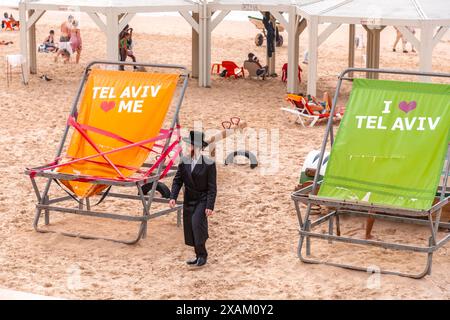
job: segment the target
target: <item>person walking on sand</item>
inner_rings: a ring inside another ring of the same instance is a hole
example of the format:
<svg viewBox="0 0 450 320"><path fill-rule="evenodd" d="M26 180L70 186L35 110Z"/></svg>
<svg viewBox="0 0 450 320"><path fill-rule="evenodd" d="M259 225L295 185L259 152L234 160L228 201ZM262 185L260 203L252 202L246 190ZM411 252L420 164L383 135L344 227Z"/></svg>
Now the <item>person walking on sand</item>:
<svg viewBox="0 0 450 320"><path fill-rule="evenodd" d="M73 20L72 24L72 28L70 31L70 42L72 50L72 52L77 54L76 55L75 61L78 65L80 58L80 56L82 48L82 42L80 33L79 24L77 20Z"/></svg>
<svg viewBox="0 0 450 320"><path fill-rule="evenodd" d="M171 208L175 207L177 198L182 187L184 184L183 220L185 245L193 246L195 250L196 258L186 262L189 266L199 267L204 266L207 262L208 255L205 244L208 237L208 224L207 217L213 215L216 196L217 192L216 179L216 166L213 160L201 155L201 151L209 144L204 141L204 132L190 131L190 137L182 139L189 144L189 156L182 158L173 181L169 204Z"/></svg>
<svg viewBox="0 0 450 320"><path fill-rule="evenodd" d="M401 40L402 44L402 52L404 53L408 53L407 49L406 48L407 41L404 36L398 29L394 27L396 31L396 39L393 45L393 52L396 52L396 48L399 41ZM405 27L413 34L415 34L415 29L412 27ZM412 43L411 46L411 52L416 52L414 47Z"/></svg>

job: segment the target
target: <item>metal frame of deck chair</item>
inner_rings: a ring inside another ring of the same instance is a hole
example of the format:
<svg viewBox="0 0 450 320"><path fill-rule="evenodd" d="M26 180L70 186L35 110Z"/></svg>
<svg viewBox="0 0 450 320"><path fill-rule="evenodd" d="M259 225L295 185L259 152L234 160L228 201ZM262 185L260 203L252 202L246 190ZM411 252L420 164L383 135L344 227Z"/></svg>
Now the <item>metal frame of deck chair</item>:
<svg viewBox="0 0 450 320"><path fill-rule="evenodd" d="M439 201L427 210L417 210L388 206L375 205L367 202L340 200L329 198L320 197L316 195L320 184L319 173L328 141L333 145L334 141L333 120L329 118L321 148L320 157L313 184L295 192L291 196L295 206L300 228L300 237L298 245L298 255L301 261L307 263L323 264L338 267L367 272L375 272L367 268L354 265L338 263L311 258L311 242L313 238L327 240L329 244L333 241L362 245L368 245L388 249L409 251L427 254L426 265L423 271L417 274L400 272L396 270L379 270L379 273L397 275L419 279L431 273L433 253L450 241L450 233L438 240L438 227L450 228L450 223L444 223L440 221L442 208L449 203L450 195L450 189L447 185L450 167L450 160L445 166L442 186L438 187ZM341 215L347 215L363 217L369 217L377 219L428 226L431 234L428 245L423 246L374 240L358 239L340 235L339 219ZM443 77L450 78L450 74L394 70L358 68L350 68L343 71L339 76L336 90L331 111L331 115L336 107L341 85L344 80L352 81L353 79L344 76L351 72L364 72L403 75L414 75L430 77ZM312 221L310 215L312 205L324 205L331 209L329 213ZM316 232L312 228L328 223L328 233ZM301 214L300 203L306 204L306 212L303 219ZM450 143L447 150L447 159L450 159ZM306 256L303 255L303 246L305 246ZM336 227L336 236L333 232Z"/></svg>
<svg viewBox="0 0 450 320"><path fill-rule="evenodd" d="M169 199L155 197L157 183L161 178L175 175L176 168L171 167L175 160L176 156L165 165L166 156L177 147L181 149L179 145L179 130L179 112L184 96L188 81L188 73L185 67L178 65L122 62L102 61L93 61L87 65L74 100L70 114L69 120L64 130L63 135L57 151L55 161L51 164L28 169L24 172L29 175L38 201L33 226L36 231L45 233L49 232L58 233L68 236L89 239L100 239L129 244L135 244L142 238L146 237L148 220L177 211L177 226L181 225L181 214L182 202L178 201L176 206L172 209L164 209L150 213L151 203L168 203ZM175 104L175 109L169 130L161 130L158 137L138 142L125 141L129 144L123 147L84 158L85 160L129 148L139 146L159 140L166 142L161 147L161 156L153 163L144 163L140 170L147 173L139 178L116 179L60 173L53 170L57 166L67 138L70 127L70 119L76 118L79 100L90 71L94 65L124 66L138 66L154 68L176 69L180 71L181 88L179 88L179 97ZM143 208L143 216L130 215L106 212L93 211L88 197L85 201L76 199L72 194L51 199L48 194L52 183L58 184L59 179L85 182L110 186L131 187L137 188L137 196L125 193L105 191L101 193L101 202L106 196L110 197L141 201ZM67 232L62 232L39 228L39 222L43 212L46 226L50 223L50 211L93 217L111 219L132 222L141 222L136 237L130 240L115 239ZM35 177L43 177L48 179L42 192L35 181ZM71 208L56 205L71 200L75 200L77 208ZM143 192L142 185L153 182L152 188L146 196ZM178 133L178 140L171 143L171 137Z"/></svg>

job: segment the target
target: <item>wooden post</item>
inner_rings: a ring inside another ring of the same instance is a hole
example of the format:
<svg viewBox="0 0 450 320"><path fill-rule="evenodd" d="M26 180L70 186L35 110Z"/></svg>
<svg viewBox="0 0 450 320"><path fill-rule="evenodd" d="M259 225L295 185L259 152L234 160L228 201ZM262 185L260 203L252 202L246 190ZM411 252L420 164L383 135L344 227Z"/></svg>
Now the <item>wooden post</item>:
<svg viewBox="0 0 450 320"><path fill-rule="evenodd" d="M117 13L110 9L107 15L107 22L106 26L107 28L107 56L108 60L115 61L119 61L119 48L118 44L119 28L119 17Z"/></svg>
<svg viewBox="0 0 450 320"><path fill-rule="evenodd" d="M192 72L191 74L192 78L196 78L196 80L199 76L199 35L197 31L196 32L194 28L192 28L192 63L191 61L192 67ZM199 20L199 13L197 13L193 12L192 15L193 18L198 24Z"/></svg>
<svg viewBox="0 0 450 320"><path fill-rule="evenodd" d="M28 31L28 41L29 59L29 63L30 73L32 74L36 74L37 72L37 64L36 49L37 51L36 42L36 32L35 23L32 24L34 25L29 26ZM28 20L35 12L35 10L28 10Z"/></svg>
<svg viewBox="0 0 450 320"><path fill-rule="evenodd" d="M25 60L24 65L24 83L27 84L29 80L29 76L30 70L29 65L28 38L27 40L28 35L27 14L26 7L26 3L21 1L19 4L19 9L20 31L20 42L21 54Z"/></svg>
<svg viewBox="0 0 450 320"><path fill-rule="evenodd" d="M309 54L308 69L307 93L316 96L317 67L318 57L318 16L312 16L308 22L308 38L309 36L308 50Z"/></svg>
<svg viewBox="0 0 450 320"><path fill-rule="evenodd" d="M288 41L288 68L287 91L289 93L298 93L298 78L297 74L299 51L299 44L297 32L298 28L298 18L296 12L296 8L292 7L289 13L289 18Z"/></svg>
<svg viewBox="0 0 450 320"><path fill-rule="evenodd" d="M368 68L379 69L380 45L380 35L381 31L385 28L385 26L374 28L369 28L364 25L363 26L367 32L367 48L366 67ZM366 77L370 79L378 79L379 75L378 73L371 73L367 72Z"/></svg>
<svg viewBox="0 0 450 320"><path fill-rule="evenodd" d="M350 68L354 67L355 57L355 25L353 24L349 24L349 42L348 61L348 67ZM349 72L349 77L353 77L353 72Z"/></svg>
<svg viewBox="0 0 450 320"><path fill-rule="evenodd" d="M433 26L428 25L424 23L421 27L420 38L419 61L419 67L420 71L427 72L432 72L432 63L433 41L434 30ZM421 76L419 79L424 82L431 82L431 77Z"/></svg>

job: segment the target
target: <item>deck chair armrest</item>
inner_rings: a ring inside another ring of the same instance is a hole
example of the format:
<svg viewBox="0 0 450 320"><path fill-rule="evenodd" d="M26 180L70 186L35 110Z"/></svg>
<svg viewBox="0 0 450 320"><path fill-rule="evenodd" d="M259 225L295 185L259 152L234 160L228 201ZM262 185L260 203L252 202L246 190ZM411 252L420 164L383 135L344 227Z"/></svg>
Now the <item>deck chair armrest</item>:
<svg viewBox="0 0 450 320"><path fill-rule="evenodd" d="M309 194L307 202L309 202L320 205L324 205L330 207L339 209L356 210L367 211L371 211L375 213L383 213L393 215L403 216L420 217L426 217L431 212L431 208L428 210L418 210L408 209L397 207L380 205L372 203L368 203L359 201L343 200L325 197L321 197L316 195ZM301 198L304 200L305 196Z"/></svg>
<svg viewBox="0 0 450 320"><path fill-rule="evenodd" d="M32 177L36 176L59 180L74 181L81 181L85 180L93 184L99 184L115 186L135 186L137 182L142 184L152 182L158 180L156 174L153 174L147 177L143 177L139 179L128 180L124 180L103 178L93 178L92 176L82 175L76 175L57 172L50 170L40 171L36 172L31 169L27 169L24 173ZM173 175L173 173L170 174Z"/></svg>

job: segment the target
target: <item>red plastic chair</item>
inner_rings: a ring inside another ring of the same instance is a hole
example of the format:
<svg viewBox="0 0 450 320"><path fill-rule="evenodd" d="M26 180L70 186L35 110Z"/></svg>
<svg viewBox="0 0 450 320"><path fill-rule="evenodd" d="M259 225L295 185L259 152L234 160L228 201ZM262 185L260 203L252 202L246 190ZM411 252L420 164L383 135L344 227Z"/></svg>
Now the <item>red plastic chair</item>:
<svg viewBox="0 0 450 320"><path fill-rule="evenodd" d="M19 22L17 21L15 26L13 26L13 22L11 21L3 20L2 22L4 25L4 31L14 31L16 27L18 31L19 29Z"/></svg>
<svg viewBox="0 0 450 320"><path fill-rule="evenodd" d="M225 78L226 77L229 77L233 76L236 78L240 77L244 77L244 68L242 67L237 66L233 61L222 61L222 67L227 70Z"/></svg>
<svg viewBox="0 0 450 320"><path fill-rule="evenodd" d="M284 82L287 82L287 75L288 65L289 64L285 63L282 68L282 79L280 79ZM302 70L300 66L298 66L298 77L300 83L301 81L301 74Z"/></svg>

